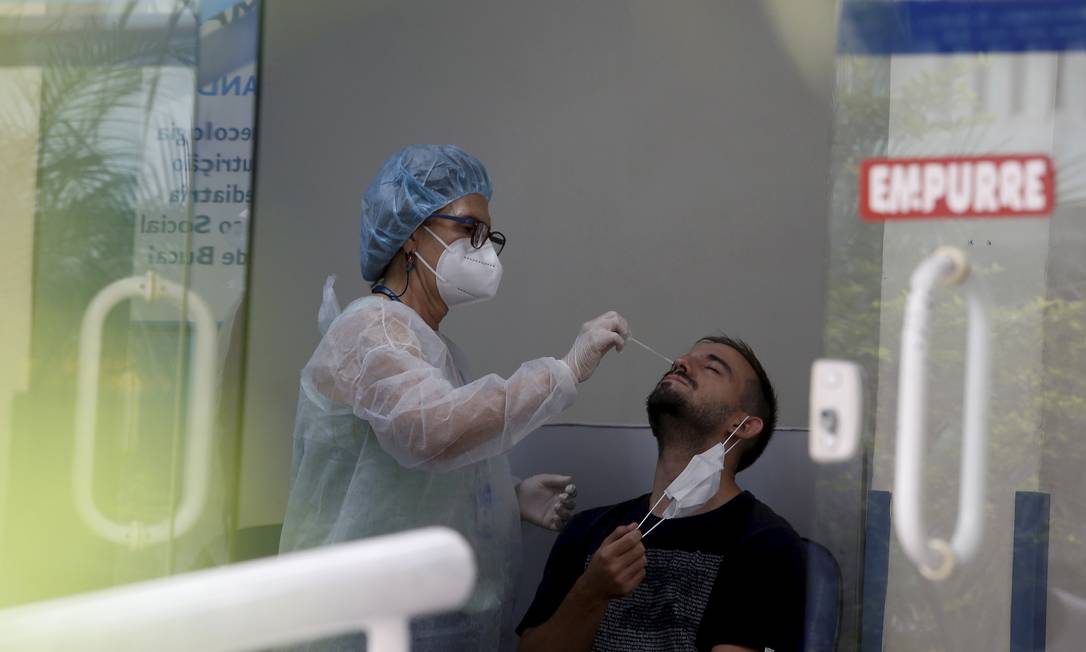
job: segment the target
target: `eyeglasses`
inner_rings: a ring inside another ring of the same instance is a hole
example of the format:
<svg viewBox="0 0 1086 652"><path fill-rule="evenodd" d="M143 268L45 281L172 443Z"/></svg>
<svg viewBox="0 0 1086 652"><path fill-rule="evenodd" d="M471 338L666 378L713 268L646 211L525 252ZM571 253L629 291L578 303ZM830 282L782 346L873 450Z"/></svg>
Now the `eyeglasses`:
<svg viewBox="0 0 1086 652"><path fill-rule="evenodd" d="M495 231L491 231L489 225L475 218L441 214L434 214L429 217L450 220L468 226L472 226L471 243L474 248L479 249L483 247L488 240L493 243L497 254L500 255L506 243L506 237L501 232Z"/></svg>

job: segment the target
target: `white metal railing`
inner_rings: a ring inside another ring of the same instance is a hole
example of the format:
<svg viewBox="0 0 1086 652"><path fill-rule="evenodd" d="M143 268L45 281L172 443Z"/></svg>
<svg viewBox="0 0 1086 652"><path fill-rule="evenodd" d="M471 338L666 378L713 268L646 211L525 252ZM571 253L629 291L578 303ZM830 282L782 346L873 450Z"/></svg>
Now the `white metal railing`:
<svg viewBox="0 0 1086 652"><path fill-rule="evenodd" d="M88 526L105 539L135 548L149 544L162 542L185 533L196 523L206 506L213 438L214 394L215 390L216 326L211 310L203 299L191 290L149 272L144 276L122 279L107 286L89 304L81 325L74 432L75 436L73 463L73 498L79 515ZM189 384L186 440L182 495L178 508L172 516L153 523L118 522L105 515L94 500L95 447L102 332L106 317L117 304L136 297L149 302L169 300L191 315L195 328L194 362Z"/></svg>
<svg viewBox="0 0 1086 652"><path fill-rule="evenodd" d="M971 270L964 253L954 248L944 247L922 262L913 272L903 325L899 385L893 505L893 519L897 536L908 557L926 578L938 581L950 576L958 562L971 560L982 538L985 507L987 453L990 315L984 286ZM927 390L926 377L931 294L938 282L960 285L968 303L967 349L958 519L950 542L929 536L924 517L925 495L924 484Z"/></svg>
<svg viewBox="0 0 1086 652"><path fill-rule="evenodd" d="M269 648L355 632L366 632L369 652L406 652L410 646L408 621L415 616L453 610L463 605L473 589L477 569L471 549L463 537L448 528L432 527L124 586L0 611L0 650L39 652L47 650L192 652L221 652Z"/></svg>

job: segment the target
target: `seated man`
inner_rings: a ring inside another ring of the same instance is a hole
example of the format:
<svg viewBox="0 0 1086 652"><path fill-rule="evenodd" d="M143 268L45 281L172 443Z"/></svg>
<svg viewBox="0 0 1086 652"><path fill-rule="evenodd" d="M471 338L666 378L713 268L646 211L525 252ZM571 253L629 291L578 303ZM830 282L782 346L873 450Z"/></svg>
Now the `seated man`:
<svg viewBox="0 0 1086 652"><path fill-rule="evenodd" d="M804 544L786 521L737 485L734 475L752 464L764 450L776 423L776 396L765 370L746 343L726 337L710 337L699 341L689 353L676 360L646 401L649 419L659 450L652 493L612 506L588 510L575 516L556 540L533 602L518 629L521 651L678 651L733 652L749 650L782 652L802 649L805 607L806 559ZM665 511L671 501L664 493L697 454L705 452L726 441L723 471L700 474L701 500L679 500L677 516ZM655 504L655 508L640 530L637 526Z"/></svg>

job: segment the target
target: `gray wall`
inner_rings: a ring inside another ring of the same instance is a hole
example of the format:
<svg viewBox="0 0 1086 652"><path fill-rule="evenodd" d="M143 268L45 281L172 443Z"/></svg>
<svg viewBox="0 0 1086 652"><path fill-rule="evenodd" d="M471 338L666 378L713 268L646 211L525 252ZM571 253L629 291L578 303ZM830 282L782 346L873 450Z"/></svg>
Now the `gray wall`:
<svg viewBox="0 0 1086 652"><path fill-rule="evenodd" d="M473 357L475 371L509 374L522 360L566 353L581 322L610 308L624 313L637 336L674 357L701 335L722 329L751 341L779 386L784 426L805 423L808 364L819 352L825 260L832 20L803 25L803 48L783 47L771 18L787 4L713 0L678 3L612 0L537 2L339 2L269 2L264 36L243 460L241 526L281 521L287 491L298 372L317 343L316 312L324 276L337 273L343 303L366 291L357 271L357 226L361 192L388 153L411 142L454 142L486 161L495 184L494 222L509 238L502 291L494 302L455 310L442 326ZM643 424L643 400L662 370L658 360L633 347L606 361L564 420ZM584 456L606 454L589 443Z"/></svg>

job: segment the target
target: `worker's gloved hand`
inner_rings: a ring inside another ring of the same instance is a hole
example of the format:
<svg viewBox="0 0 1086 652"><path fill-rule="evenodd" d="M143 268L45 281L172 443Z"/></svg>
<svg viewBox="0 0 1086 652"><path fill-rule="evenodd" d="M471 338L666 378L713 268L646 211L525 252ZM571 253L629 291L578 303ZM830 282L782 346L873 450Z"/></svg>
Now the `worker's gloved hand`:
<svg viewBox="0 0 1086 652"><path fill-rule="evenodd" d="M559 530L567 523L575 507L576 488L570 476L550 474L539 474L518 482L516 491L522 520L546 529Z"/></svg>
<svg viewBox="0 0 1086 652"><path fill-rule="evenodd" d="M629 334L629 330L626 320L616 312L611 311L583 324L581 331L568 354L562 359L571 370L579 383L588 379L594 372L605 354L612 348L621 351Z"/></svg>

